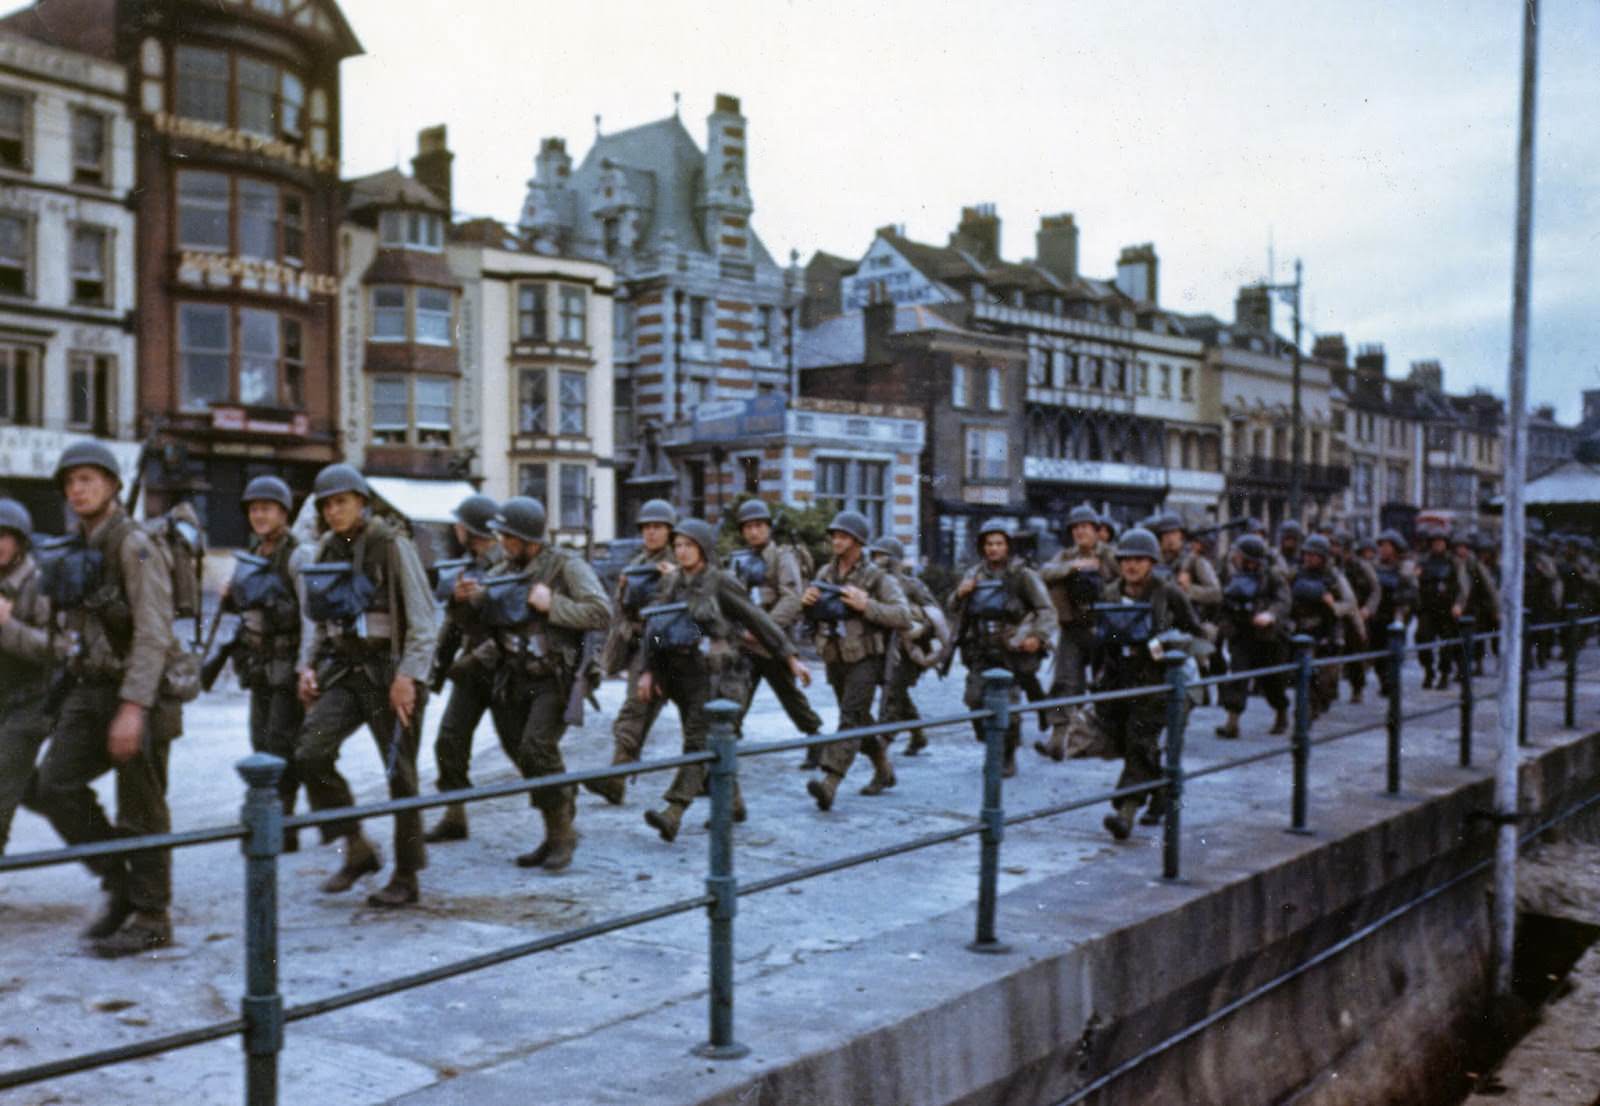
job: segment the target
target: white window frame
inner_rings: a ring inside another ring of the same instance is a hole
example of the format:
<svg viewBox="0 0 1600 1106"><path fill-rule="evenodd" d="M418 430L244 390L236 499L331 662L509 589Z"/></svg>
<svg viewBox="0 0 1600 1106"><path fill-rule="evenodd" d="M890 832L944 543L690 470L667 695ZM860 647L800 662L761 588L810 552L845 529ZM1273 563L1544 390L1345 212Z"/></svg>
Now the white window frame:
<svg viewBox="0 0 1600 1106"><path fill-rule="evenodd" d="M414 313L413 324L414 339L417 344L446 347L453 346L453 296L449 290L430 286L417 286L409 290ZM423 307L424 298L435 299L435 306ZM437 306L438 298L443 298L443 310ZM442 337L434 330L442 324Z"/></svg>
<svg viewBox="0 0 1600 1106"><path fill-rule="evenodd" d="M558 399L557 410L557 432L563 436L588 436L588 373L582 370L563 370L559 371L557 378ZM576 386L576 401L569 400L569 386Z"/></svg>
<svg viewBox="0 0 1600 1106"><path fill-rule="evenodd" d="M588 299L588 290L581 286L564 284L559 286L559 314L560 340L564 343L582 344L587 342L588 327L587 323Z"/></svg>
<svg viewBox="0 0 1600 1106"><path fill-rule="evenodd" d="M72 303L100 307L111 307L114 302L111 278L111 267L113 232L110 228L91 224L73 224L72 229L72 242L69 269ZM80 251L80 238L97 237L99 241L93 255L99 266L95 271L79 266L88 251ZM98 282L99 294L88 296L80 294L80 284L93 284Z"/></svg>
<svg viewBox="0 0 1600 1106"><path fill-rule="evenodd" d="M407 286L395 284L374 284L368 288L371 317L368 340L375 343L404 343L410 338ZM388 294L398 292L400 301L398 305L388 304L380 306L378 301L380 292ZM380 320L388 320L391 325L397 316L400 323L399 334L385 333L380 326Z"/></svg>
<svg viewBox="0 0 1600 1106"><path fill-rule="evenodd" d="M73 183L103 186L110 184L109 159L109 118L103 113L80 106L71 108L69 144L71 153ZM92 161L80 160L80 137L85 139L92 133L98 146L98 156Z"/></svg>

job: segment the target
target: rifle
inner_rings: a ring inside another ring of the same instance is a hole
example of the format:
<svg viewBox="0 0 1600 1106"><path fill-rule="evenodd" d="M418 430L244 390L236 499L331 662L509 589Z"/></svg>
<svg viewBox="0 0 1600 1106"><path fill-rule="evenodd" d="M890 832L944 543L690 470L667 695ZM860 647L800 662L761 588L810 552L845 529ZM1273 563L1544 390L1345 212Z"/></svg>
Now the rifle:
<svg viewBox="0 0 1600 1106"><path fill-rule="evenodd" d="M207 631L203 646L199 650L199 654L203 659L201 670L201 689L207 692L211 690L239 644L237 635L226 644L222 648L214 657L209 656L219 629L224 610L220 600L217 609L213 616Z"/></svg>
<svg viewBox="0 0 1600 1106"><path fill-rule="evenodd" d="M572 683L564 716L564 722L568 725L581 727L584 723L584 706L586 700L596 712L601 708L594 692L596 670L595 657L598 648L597 643L598 631L585 632L583 650Z"/></svg>
<svg viewBox="0 0 1600 1106"><path fill-rule="evenodd" d="M937 666L938 676L943 679L947 677L956 654L967 635L970 624L970 604L964 603L956 629L946 649Z"/></svg>
<svg viewBox="0 0 1600 1106"><path fill-rule="evenodd" d="M1222 533L1245 528L1250 520L1246 518L1238 518L1227 522L1187 532L1187 540L1192 540L1206 538Z"/></svg>
<svg viewBox="0 0 1600 1106"><path fill-rule="evenodd" d="M442 691L449 672L463 644L463 631L461 626L452 619L446 618L444 627L438 638L426 685L436 694Z"/></svg>

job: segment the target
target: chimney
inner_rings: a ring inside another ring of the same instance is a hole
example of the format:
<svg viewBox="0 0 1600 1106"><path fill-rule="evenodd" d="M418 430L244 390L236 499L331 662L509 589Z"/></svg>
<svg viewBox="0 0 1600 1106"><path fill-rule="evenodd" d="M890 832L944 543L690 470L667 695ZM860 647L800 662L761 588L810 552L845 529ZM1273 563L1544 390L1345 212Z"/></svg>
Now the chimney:
<svg viewBox="0 0 1600 1106"><path fill-rule="evenodd" d="M1036 235L1036 261L1039 266L1064 282L1070 282L1076 279L1078 274L1078 232L1071 212L1041 218L1040 225Z"/></svg>
<svg viewBox="0 0 1600 1106"><path fill-rule="evenodd" d="M1358 375L1363 378L1381 379L1386 373L1386 355L1384 347L1380 344L1364 344L1358 348L1355 363Z"/></svg>
<svg viewBox="0 0 1600 1106"><path fill-rule="evenodd" d="M1116 285L1128 297L1141 304L1156 304L1158 296L1158 259L1152 242L1123 248L1118 258Z"/></svg>
<svg viewBox="0 0 1600 1106"><path fill-rule="evenodd" d="M1412 361L1409 380L1430 392L1437 394L1443 392L1442 364L1437 360Z"/></svg>
<svg viewBox="0 0 1600 1106"><path fill-rule="evenodd" d="M1600 421L1600 389L1587 389L1582 392L1582 421L1585 426Z"/></svg>
<svg viewBox="0 0 1600 1106"><path fill-rule="evenodd" d="M412 160L413 177L420 183L432 191L440 200L448 211L453 211L452 196L452 165L454 154L448 149L446 125L441 124L425 128L418 132L418 153Z"/></svg>
<svg viewBox="0 0 1600 1106"><path fill-rule="evenodd" d="M980 264L987 266L996 263L1000 256L1000 221L993 203L987 203L963 208L957 230L950 235L949 243L951 247L963 249L974 256Z"/></svg>
<svg viewBox="0 0 1600 1106"><path fill-rule="evenodd" d="M862 312L864 343L863 364L883 364L891 359L888 348L890 336L893 332L896 315L896 303L883 292L879 283L875 282L869 285L869 299Z"/></svg>
<svg viewBox="0 0 1600 1106"><path fill-rule="evenodd" d="M1312 353L1313 358L1343 367L1349 365L1349 349L1342 333L1315 335Z"/></svg>
<svg viewBox="0 0 1600 1106"><path fill-rule="evenodd" d="M1235 326L1239 331L1263 335L1270 334L1272 330L1272 305L1271 294L1264 284L1241 286L1236 299L1235 310Z"/></svg>

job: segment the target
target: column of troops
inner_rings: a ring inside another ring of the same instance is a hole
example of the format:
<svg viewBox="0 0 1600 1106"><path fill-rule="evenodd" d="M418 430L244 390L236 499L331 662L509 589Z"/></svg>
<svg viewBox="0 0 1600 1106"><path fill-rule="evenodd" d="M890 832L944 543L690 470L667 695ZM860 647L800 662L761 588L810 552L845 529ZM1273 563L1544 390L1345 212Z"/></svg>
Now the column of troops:
<svg viewBox="0 0 1600 1106"><path fill-rule="evenodd" d="M822 732L796 641L811 640L838 705L838 730L903 722L910 757L929 745L911 692L929 669L942 679L958 654L966 670L965 705L981 707L986 669L1009 670L1013 703L1161 684L1167 631L1186 634L1185 663L1215 673L1272 667L1288 660L1292 635L1308 634L1318 657L1362 653L1384 642L1389 624L1414 622L1426 688L1462 679L1459 619L1493 630L1498 617L1496 542L1424 528L1416 554L1394 530L1369 543L1283 524L1274 547L1252 523L1220 559L1211 550L1216 531L1188 533L1177 515L1158 515L1125 532L1086 504L1063 519L1063 549L1036 567L1020 534L998 519L978 527L974 562L941 605L906 562L904 548L853 511L839 511L827 528L829 560L818 566L804 545L776 541L771 509L757 498L739 505L737 547L724 550L714 527L653 499L637 512L640 547L609 592L585 559L548 541L545 508L536 498L468 496L455 511L458 555L425 569L410 537L376 513L367 480L349 464L328 465L314 480L315 539L293 530L291 490L274 476L253 479L240 500L252 536L221 596L221 609L238 614L236 636L206 661L177 641L175 620L199 615L197 520L185 505L154 521L132 519L114 457L100 444L80 441L62 452L55 476L76 523L63 538L38 538L22 505L0 497L0 851L19 804L44 816L69 845L168 831L167 748L182 731L182 710L230 664L249 696L249 745L286 762L278 790L287 814L303 789L313 811L354 805L337 763L343 742L365 725L383 761L390 797L416 796L421 722L430 695L447 695L434 746L440 791L469 789L473 735L486 713L506 755L525 779L566 773L560 742L600 677L622 676L627 690L612 725L613 765L636 763L665 705L676 708L684 753L707 748L707 703L727 698L746 711L764 680L800 734ZM1158 780L1167 701L1153 695L1042 709L1036 751L1053 761L1094 751L1123 759L1119 791ZM105 907L84 934L94 953L114 958L170 944L171 854L153 850L88 862L105 889ZM1531 538L1525 594L1533 622L1556 620L1565 601L1600 610L1600 574L1586 537ZM375 908L416 904L428 846L469 837L467 805L451 802L427 830L418 812L395 815L390 878L366 899ZM811 746L806 792L828 812L859 753L873 769L860 794L877 796L897 786L889 734ZM557 873L571 866L577 844L575 786L547 786L528 794L543 829L516 865ZM321 891L340 895L385 866L378 848L353 819L317 827L343 858ZM1270 734L1288 730L1286 680L1280 675L1220 685L1221 738L1237 739L1252 690L1275 712ZM643 821L669 844L707 783L705 764L681 766ZM1341 675L1361 702L1370 666L1387 694L1388 668L1354 661L1317 670L1312 707L1319 715L1337 701ZM1163 816L1157 793L1117 799L1103 824L1118 841ZM1024 712L1014 711L1004 742L1004 774L1015 775ZM624 775L583 784L610 804L627 801ZM108 817L90 785L114 771L116 812ZM1550 660L1554 634L1532 635L1534 664ZM743 795L735 794L734 821L748 817Z"/></svg>

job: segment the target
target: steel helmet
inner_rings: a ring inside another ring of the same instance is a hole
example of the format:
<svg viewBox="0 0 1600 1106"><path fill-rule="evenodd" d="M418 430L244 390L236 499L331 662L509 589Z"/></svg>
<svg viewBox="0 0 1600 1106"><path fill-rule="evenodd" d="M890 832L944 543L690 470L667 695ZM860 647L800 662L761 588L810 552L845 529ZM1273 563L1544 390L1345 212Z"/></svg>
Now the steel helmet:
<svg viewBox="0 0 1600 1106"><path fill-rule="evenodd" d="M1280 523L1277 534L1280 543L1285 537L1304 538L1304 529L1299 521L1292 519L1287 519Z"/></svg>
<svg viewBox="0 0 1600 1106"><path fill-rule="evenodd" d="M1391 527L1380 532L1375 539L1375 543L1389 542L1400 552L1405 552L1409 549L1409 545L1403 536L1396 530Z"/></svg>
<svg viewBox="0 0 1600 1106"><path fill-rule="evenodd" d="M31 545L33 536L33 525L31 514L23 504L11 498L0 498L0 530L13 532L19 535L25 543Z"/></svg>
<svg viewBox="0 0 1600 1106"><path fill-rule="evenodd" d="M120 467L114 455L106 445L96 440L86 439L72 442L62 451L54 471L54 479L58 487L68 471L74 468L88 466L96 467L107 473L120 486L122 479Z"/></svg>
<svg viewBox="0 0 1600 1106"><path fill-rule="evenodd" d="M1244 558L1257 561L1265 561L1269 555L1268 547L1263 539L1257 534L1246 534L1234 543L1233 548Z"/></svg>
<svg viewBox="0 0 1600 1106"><path fill-rule="evenodd" d="M982 541L988 534L997 533L1004 535L1010 543L1016 537L1014 527L1007 521L997 518L992 518L984 521L978 528L976 532L976 540L981 545Z"/></svg>
<svg viewBox="0 0 1600 1106"><path fill-rule="evenodd" d="M1330 540L1344 548L1349 548L1354 540L1351 532L1345 529L1339 529L1333 533Z"/></svg>
<svg viewBox="0 0 1600 1106"><path fill-rule="evenodd" d="M293 507L291 490L285 481L276 476L262 475L254 478L247 484L241 496L241 505L247 509L250 503L260 501L277 503L287 512L292 512Z"/></svg>
<svg viewBox="0 0 1600 1106"><path fill-rule="evenodd" d="M1331 557L1331 546L1327 538L1320 534L1313 534L1304 541L1301 550L1302 554L1315 554L1327 559Z"/></svg>
<svg viewBox="0 0 1600 1106"><path fill-rule="evenodd" d="M673 530L674 537L681 535L694 542L699 548L703 557L708 565L715 567L718 563L716 535L714 530L708 522L695 518L686 518L677 523Z"/></svg>
<svg viewBox="0 0 1600 1106"><path fill-rule="evenodd" d="M516 496L508 499L501 504L498 513L489 523L490 529L497 533L504 534L529 542L544 542L547 517L544 505L534 497Z"/></svg>
<svg viewBox="0 0 1600 1106"><path fill-rule="evenodd" d="M344 463L336 463L324 467L316 476L313 485L313 497L319 505L324 500L338 494L349 492L359 495L369 501L373 496L365 478L354 466Z"/></svg>
<svg viewBox="0 0 1600 1106"><path fill-rule="evenodd" d="M866 518L858 512L845 510L837 513L827 526L827 533L843 532L856 540L861 546L866 546L870 541L870 531Z"/></svg>
<svg viewBox="0 0 1600 1106"><path fill-rule="evenodd" d="M1182 519L1177 514L1168 512L1155 516L1152 521L1151 529L1158 537L1166 532L1177 531L1184 532L1186 528Z"/></svg>
<svg viewBox="0 0 1600 1106"><path fill-rule="evenodd" d="M656 498L647 501L641 505L636 521L638 528L651 523L673 526L677 523L677 513L675 507L665 499Z"/></svg>
<svg viewBox="0 0 1600 1106"><path fill-rule="evenodd" d="M739 506L737 514L737 521L739 525L753 521L765 521L771 523L772 517L769 506L763 499L753 498L744 502Z"/></svg>
<svg viewBox="0 0 1600 1106"><path fill-rule="evenodd" d="M498 511L498 503L488 495L474 494L463 499L454 510L453 515L470 535L481 538L488 538L494 536L489 526Z"/></svg>
<svg viewBox="0 0 1600 1106"><path fill-rule="evenodd" d="M1109 530L1111 539L1115 540L1120 530L1119 525L1110 513L1103 513L1098 516L1097 524L1104 527Z"/></svg>
<svg viewBox="0 0 1600 1106"><path fill-rule="evenodd" d="M1116 559L1143 557L1158 561L1160 557L1159 545L1154 534L1145 528L1134 527L1123 535L1116 549Z"/></svg>
<svg viewBox="0 0 1600 1106"><path fill-rule="evenodd" d="M1084 503L1072 509L1066 519L1068 529L1080 523L1087 523L1099 525L1102 517L1088 504Z"/></svg>
<svg viewBox="0 0 1600 1106"><path fill-rule="evenodd" d="M871 552L881 553L886 555L896 562L904 560L905 552L902 543L893 537L886 535L880 537L873 542L869 548Z"/></svg>
<svg viewBox="0 0 1600 1106"><path fill-rule="evenodd" d="M1376 553L1376 541L1372 538L1362 538L1355 548L1358 553L1370 550Z"/></svg>

